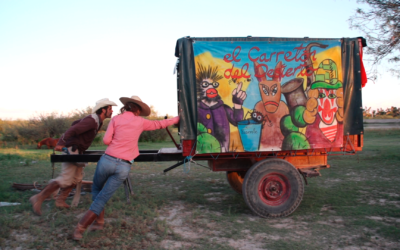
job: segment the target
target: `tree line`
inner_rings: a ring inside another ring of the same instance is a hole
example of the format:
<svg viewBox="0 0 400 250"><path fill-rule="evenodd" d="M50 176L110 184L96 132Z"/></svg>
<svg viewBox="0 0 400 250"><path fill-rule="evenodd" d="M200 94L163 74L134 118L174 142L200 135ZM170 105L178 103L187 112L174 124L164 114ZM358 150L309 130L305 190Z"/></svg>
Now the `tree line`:
<svg viewBox="0 0 400 250"><path fill-rule="evenodd" d="M91 114L92 107L88 107L80 110L75 110L65 115L65 114L55 112L47 114L40 114L26 120L4 120L0 119L0 144L7 144L7 142L15 142L21 144L36 144L43 139L48 138L60 138L65 131L70 127L73 121L84 118L86 116ZM166 130L162 129L163 130L149 131L143 131L139 140L141 142L152 142L165 141L168 136ZM94 144L102 144L102 138L108 126L110 119L105 119L103 125L93 143ZM150 106L151 112L150 116L145 118L152 120L164 119L164 116L159 116L158 113L153 106ZM119 113L118 111L114 110L114 113Z"/></svg>
<svg viewBox="0 0 400 250"><path fill-rule="evenodd" d="M387 116L395 118L400 118L400 108L392 106L391 108L387 108L384 110L383 108L379 108L376 110L371 110L371 107L365 107L363 110L363 115L364 117L368 117Z"/></svg>

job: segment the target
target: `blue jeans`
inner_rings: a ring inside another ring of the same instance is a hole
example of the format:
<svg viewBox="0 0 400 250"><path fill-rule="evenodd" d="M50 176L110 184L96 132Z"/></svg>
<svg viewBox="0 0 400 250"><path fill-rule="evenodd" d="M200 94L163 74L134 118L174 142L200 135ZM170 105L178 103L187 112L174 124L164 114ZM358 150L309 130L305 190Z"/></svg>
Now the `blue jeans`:
<svg viewBox="0 0 400 250"><path fill-rule="evenodd" d="M103 211L105 205L115 192L128 176L131 166L129 163L123 162L104 154L100 159L97 165L93 179L92 192L92 199L93 201L90 207L91 211L98 215Z"/></svg>

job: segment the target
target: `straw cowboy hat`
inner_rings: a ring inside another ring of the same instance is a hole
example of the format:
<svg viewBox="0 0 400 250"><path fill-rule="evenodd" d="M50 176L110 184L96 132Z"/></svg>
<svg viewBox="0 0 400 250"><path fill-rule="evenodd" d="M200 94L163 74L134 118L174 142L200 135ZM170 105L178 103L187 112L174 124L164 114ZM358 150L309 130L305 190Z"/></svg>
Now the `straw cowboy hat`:
<svg viewBox="0 0 400 250"><path fill-rule="evenodd" d="M107 98L102 98L104 99L101 99L97 101L95 106L92 110L92 113L95 113L98 109L108 106L117 106L117 104L111 101Z"/></svg>
<svg viewBox="0 0 400 250"><path fill-rule="evenodd" d="M150 115L151 111L148 105L143 102L142 101L138 96L133 96L130 98L126 97L122 97L119 99L124 105L129 102L131 102L137 104L139 107L140 105L141 111L140 116L146 116Z"/></svg>

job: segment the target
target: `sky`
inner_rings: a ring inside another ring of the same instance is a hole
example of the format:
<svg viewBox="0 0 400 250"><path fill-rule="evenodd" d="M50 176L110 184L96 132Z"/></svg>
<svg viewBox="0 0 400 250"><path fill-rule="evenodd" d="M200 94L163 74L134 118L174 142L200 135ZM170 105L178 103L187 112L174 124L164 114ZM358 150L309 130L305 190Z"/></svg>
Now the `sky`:
<svg viewBox="0 0 400 250"><path fill-rule="evenodd" d="M153 106L160 114L177 115L177 101L176 78L173 72L176 61L174 54L177 39L187 36L196 37L245 37L249 35L261 37L297 37L334 38L363 36L360 31L350 29L348 19L360 5L355 1L346 0L304 1L232 0L209 0L195 1L191 0L151 1L118 0L110 1L88 1L0 0L0 119L28 119L38 115L54 112L65 115L74 110L94 106L97 100L107 98L122 106L118 98L137 95L146 103ZM363 105L374 109L400 105L398 94L400 90L400 80L393 77L383 69L380 78L374 82L368 82L363 91ZM118 113L114 107L114 114Z"/></svg>

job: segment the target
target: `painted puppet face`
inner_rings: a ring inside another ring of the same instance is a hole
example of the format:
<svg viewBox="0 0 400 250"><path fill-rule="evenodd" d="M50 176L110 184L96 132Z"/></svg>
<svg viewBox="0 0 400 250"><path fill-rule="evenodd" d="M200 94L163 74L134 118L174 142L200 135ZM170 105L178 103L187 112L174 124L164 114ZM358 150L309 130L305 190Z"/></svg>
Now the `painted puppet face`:
<svg viewBox="0 0 400 250"><path fill-rule="evenodd" d="M259 123L263 122L264 118L261 112L255 111L251 114L251 117L253 120L254 121L258 123Z"/></svg>
<svg viewBox="0 0 400 250"><path fill-rule="evenodd" d="M275 113L278 108L281 98L281 86L279 82L277 81L263 81L259 82L259 88L263 104L266 111L270 113Z"/></svg>
<svg viewBox="0 0 400 250"><path fill-rule="evenodd" d="M204 79L201 84L202 92L203 99L204 99L209 102L218 100L219 98L218 92L216 88L220 85L219 84L218 82L213 82L212 79L208 78L206 79Z"/></svg>
<svg viewBox="0 0 400 250"><path fill-rule="evenodd" d="M338 108L336 100L337 100L336 91L336 89L318 89L319 93L319 95L317 99L318 101L318 113L325 124L332 124L335 118L335 113L337 112Z"/></svg>

